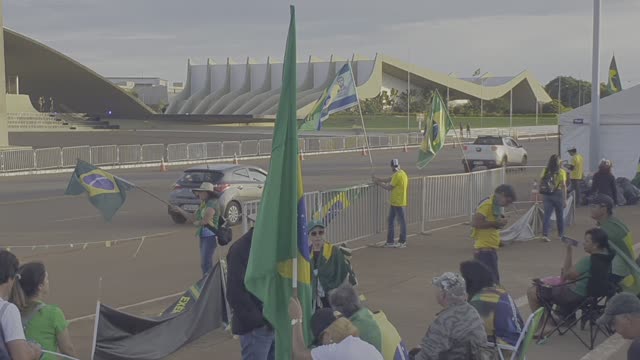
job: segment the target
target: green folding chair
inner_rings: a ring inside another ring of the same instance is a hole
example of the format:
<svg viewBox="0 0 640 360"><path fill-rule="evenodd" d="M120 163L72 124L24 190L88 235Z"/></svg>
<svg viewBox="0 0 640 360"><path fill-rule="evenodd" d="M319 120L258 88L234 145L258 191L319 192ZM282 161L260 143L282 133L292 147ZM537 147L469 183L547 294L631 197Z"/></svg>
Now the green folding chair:
<svg viewBox="0 0 640 360"><path fill-rule="evenodd" d="M545 309L542 307L530 315L527 320L515 346L504 344L496 344L498 351L501 360L505 360L503 352L506 351L510 351L511 355L510 360L526 360L526 354L533 340L534 335L538 330L539 325Z"/></svg>

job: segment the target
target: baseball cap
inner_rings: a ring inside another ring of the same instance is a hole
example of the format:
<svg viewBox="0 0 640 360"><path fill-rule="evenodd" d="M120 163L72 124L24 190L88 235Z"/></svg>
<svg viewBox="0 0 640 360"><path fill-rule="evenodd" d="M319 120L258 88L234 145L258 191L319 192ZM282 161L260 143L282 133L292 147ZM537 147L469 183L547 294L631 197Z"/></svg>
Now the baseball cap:
<svg viewBox="0 0 640 360"><path fill-rule="evenodd" d="M574 151L576 150L576 146L574 145L572 145L568 147L567 151Z"/></svg>
<svg viewBox="0 0 640 360"><path fill-rule="evenodd" d="M333 310L329 308L323 308L319 309L312 315L310 323L311 330L316 343L320 341L319 337L337 318Z"/></svg>
<svg viewBox="0 0 640 360"><path fill-rule="evenodd" d="M390 164L392 168L393 167L399 167L399 160L397 159L392 159Z"/></svg>
<svg viewBox="0 0 640 360"><path fill-rule="evenodd" d="M593 198L591 202L594 204L605 207L609 210L613 210L614 204L613 199L607 195L602 194L598 194Z"/></svg>
<svg viewBox="0 0 640 360"><path fill-rule="evenodd" d="M309 231L309 232L313 229L317 227L324 228L322 229L326 228L324 223L320 220L316 220L308 223L307 227L307 231Z"/></svg>
<svg viewBox="0 0 640 360"><path fill-rule="evenodd" d="M444 291L448 296L461 300L467 300L466 285L464 278L460 275L452 272L446 272L438 277L433 278L432 284L437 287Z"/></svg>
<svg viewBox="0 0 640 360"><path fill-rule="evenodd" d="M631 314L640 314L640 300L635 295L628 293L619 293L612 297L608 302L603 315L596 321L600 325L610 325L616 315Z"/></svg>

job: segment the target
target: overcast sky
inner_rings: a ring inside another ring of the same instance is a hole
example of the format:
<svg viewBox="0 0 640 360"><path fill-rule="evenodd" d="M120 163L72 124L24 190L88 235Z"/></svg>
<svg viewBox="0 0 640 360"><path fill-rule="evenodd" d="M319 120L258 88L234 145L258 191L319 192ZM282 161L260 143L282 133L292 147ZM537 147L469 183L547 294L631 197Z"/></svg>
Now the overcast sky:
<svg viewBox="0 0 640 360"><path fill-rule="evenodd" d="M495 75L514 75L528 68L543 84L559 74L591 79L592 1L588 0L394 0L292 0L296 6L299 60L312 55L327 59L331 54L348 58L354 53L372 57L378 52L445 73L455 72L459 76L470 76L478 67ZM185 81L187 58L203 64L208 56L222 63L228 56L242 62L248 55L263 62L268 55L282 59L288 23L290 1L272 0L4 0L4 21L6 26L51 46L105 76L157 76L173 81ZM639 34L640 0L604 0L602 13L601 76L605 77L614 50L624 88L640 82L640 47L636 38L629 34Z"/></svg>

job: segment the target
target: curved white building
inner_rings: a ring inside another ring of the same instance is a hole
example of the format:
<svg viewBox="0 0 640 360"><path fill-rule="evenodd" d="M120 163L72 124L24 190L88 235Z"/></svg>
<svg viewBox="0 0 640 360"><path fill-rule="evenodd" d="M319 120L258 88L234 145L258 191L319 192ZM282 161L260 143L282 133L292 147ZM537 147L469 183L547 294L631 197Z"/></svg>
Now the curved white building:
<svg viewBox="0 0 640 360"><path fill-rule="evenodd" d="M409 76L411 88L438 87L444 93L448 88L451 99L477 99L491 100L507 96L512 92L514 111L521 113L535 112L536 104L552 101L544 89L526 70L516 76L461 79L408 64L380 54L373 59L363 58L356 55L349 59L332 56L327 60L311 56L306 61L297 63L298 94L297 95L298 117L304 117L324 90L333 80L336 73L347 61L351 61L360 98L365 99L374 97L384 90L395 89L406 92ZM266 63L259 63L249 58L240 64L230 59L220 64L209 59L206 64L200 65L192 64L189 59L187 66L187 77L184 90L173 99L166 112L168 114L251 115L258 117L267 117L276 115L279 98L283 66L282 62L268 57Z"/></svg>

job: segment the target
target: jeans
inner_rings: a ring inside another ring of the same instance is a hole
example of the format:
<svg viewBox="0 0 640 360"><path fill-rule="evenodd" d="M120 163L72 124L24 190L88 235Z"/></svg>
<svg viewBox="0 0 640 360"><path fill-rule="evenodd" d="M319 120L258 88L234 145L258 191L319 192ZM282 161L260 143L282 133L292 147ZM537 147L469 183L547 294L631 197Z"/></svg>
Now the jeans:
<svg viewBox="0 0 640 360"><path fill-rule="evenodd" d="M204 237L200 237L200 259L201 269L204 277L212 268L212 259L215 249L217 245L217 241L216 236L208 236Z"/></svg>
<svg viewBox="0 0 640 360"><path fill-rule="evenodd" d="M482 263L487 266L494 276L494 280L496 284L500 284L500 279L498 267L498 258L497 251L493 250L487 250L476 250L474 254L474 259Z"/></svg>
<svg viewBox="0 0 640 360"><path fill-rule="evenodd" d="M275 360L275 335L274 331L266 326L263 327L255 329L248 333L240 336L241 352L243 360Z"/></svg>
<svg viewBox="0 0 640 360"><path fill-rule="evenodd" d="M388 218L388 226L387 243L392 245L395 241L395 220L397 216L400 227L400 236L399 243L406 243L407 237L407 229L405 217L405 208L397 206L391 206Z"/></svg>
<svg viewBox="0 0 640 360"><path fill-rule="evenodd" d="M552 194L548 195L543 195L543 206L544 210L543 227L543 236L548 236L551 224L552 211L555 211L558 234L560 237L564 236L564 219L563 215L564 209L564 200L562 191L557 191Z"/></svg>
<svg viewBox="0 0 640 360"><path fill-rule="evenodd" d="M579 179L571 179L571 188L572 186L576 206L582 206L580 186L583 180Z"/></svg>

